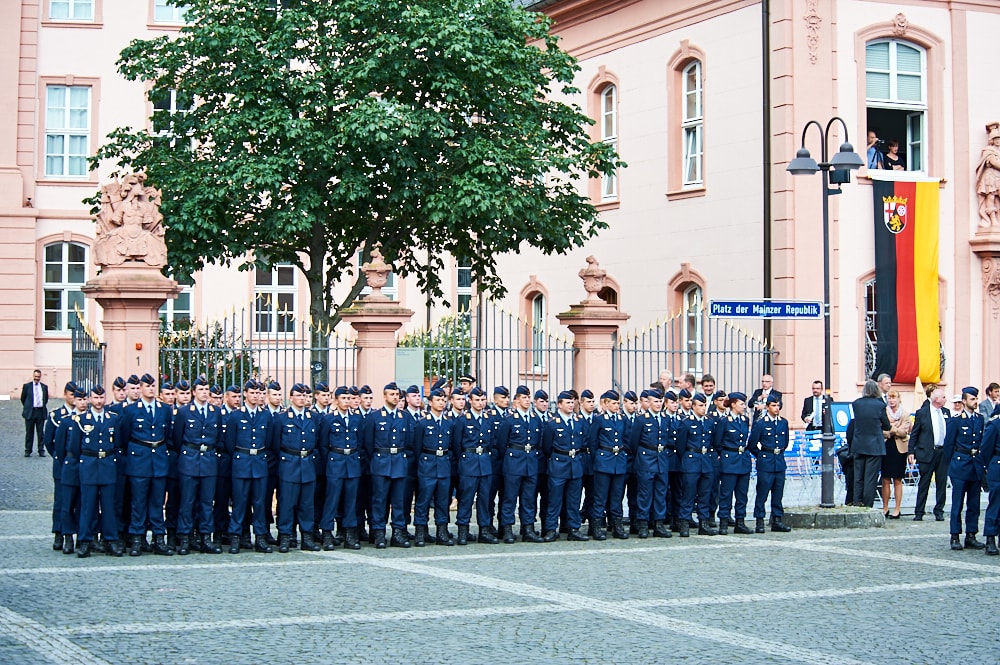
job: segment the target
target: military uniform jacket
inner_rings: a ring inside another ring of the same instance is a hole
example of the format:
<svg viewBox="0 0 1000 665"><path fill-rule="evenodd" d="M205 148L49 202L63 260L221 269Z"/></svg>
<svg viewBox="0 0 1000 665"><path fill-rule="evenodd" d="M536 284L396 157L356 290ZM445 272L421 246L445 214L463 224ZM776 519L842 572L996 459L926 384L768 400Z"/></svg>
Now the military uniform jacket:
<svg viewBox="0 0 1000 665"><path fill-rule="evenodd" d="M948 476L955 482L981 481L985 472L985 460L980 455L983 439L983 419L980 413L970 414L963 409L962 413L947 420L946 433L943 449L944 458L950 460L948 468Z"/></svg>
<svg viewBox="0 0 1000 665"><path fill-rule="evenodd" d="M244 479L259 479L268 477L268 453L267 446L272 417L266 409L251 413L245 406L229 414L226 424L226 441L225 448L231 457L232 477Z"/></svg>
<svg viewBox="0 0 1000 665"><path fill-rule="evenodd" d="M417 466L417 475L421 478L434 478L439 479L450 478L452 474L452 439L456 435L454 431L455 425L459 420L450 418L445 414L438 420L432 415L428 413L415 429L414 442L415 450L418 459Z"/></svg>
<svg viewBox="0 0 1000 665"><path fill-rule="evenodd" d="M209 477L218 475L218 458L216 453L223 432L220 409L210 404L205 405L206 412L203 417L195 402L177 409L174 419L173 433L174 449L177 456L179 473L191 477Z"/></svg>
<svg viewBox="0 0 1000 665"><path fill-rule="evenodd" d="M980 456L986 468L986 476L991 490L1000 487L1000 418L993 417L985 424L982 449Z"/></svg>
<svg viewBox="0 0 1000 665"><path fill-rule="evenodd" d="M406 478L412 454L412 431L413 419L402 411L382 407L369 413L362 424L361 435L361 444L366 458L370 460L370 474L391 478Z"/></svg>
<svg viewBox="0 0 1000 665"><path fill-rule="evenodd" d="M328 479L340 479L359 478L362 474L362 456L358 434L363 418L356 413L349 413L343 416L336 410L323 417L318 430L319 447L326 463L325 474Z"/></svg>
<svg viewBox="0 0 1000 665"><path fill-rule="evenodd" d="M597 426L599 415L597 411L594 411L589 418L581 414L580 421L584 427L584 454L582 458L586 475L591 475L593 472L593 452L590 446L593 432Z"/></svg>
<svg viewBox="0 0 1000 665"><path fill-rule="evenodd" d="M99 422L91 410L80 416L76 427L70 429L68 440L68 454L77 460L79 485L115 485L117 478L119 465L123 463L115 440L115 435L120 415L105 409Z"/></svg>
<svg viewBox="0 0 1000 665"><path fill-rule="evenodd" d="M139 401L124 408L119 425L120 444L126 449L126 474L135 477L165 477L169 474L170 450L166 444L170 441L172 430L172 408L160 401L153 402L154 414L150 416L143 402Z"/></svg>
<svg viewBox="0 0 1000 665"><path fill-rule="evenodd" d="M583 456L587 443L585 425L579 415L569 415L569 424L561 413L549 419L543 430L542 440L543 452L548 460L547 472L550 477L561 479L575 479L584 477L586 468Z"/></svg>
<svg viewBox="0 0 1000 665"><path fill-rule="evenodd" d="M660 413L659 419L653 412L646 412L641 416L637 416L631 428L631 437L629 444L635 459L634 469L637 474L667 474L671 469L670 459L675 453L672 447L670 419Z"/></svg>
<svg viewBox="0 0 1000 665"><path fill-rule="evenodd" d="M81 431L81 418L87 415L89 411L82 414L74 412L61 420L55 436L55 452L60 461L60 481L62 485L75 486L80 486L79 465L79 458L70 452L70 444L74 434L78 435ZM93 422L86 425L88 434L92 428Z"/></svg>
<svg viewBox="0 0 1000 665"><path fill-rule="evenodd" d="M46 421L43 434L43 444L46 451L52 459L52 476L54 480L60 480L62 471L60 459L55 450L55 439L61 421L70 413L70 409L64 405L51 411Z"/></svg>
<svg viewBox="0 0 1000 665"><path fill-rule="evenodd" d="M713 418L705 417L701 419L692 416L680 422L677 441L678 451L681 455L681 470L685 473L714 473L715 463L719 453L713 448L714 432L717 423Z"/></svg>
<svg viewBox="0 0 1000 665"><path fill-rule="evenodd" d="M299 418L293 409L289 409L281 414L273 417L269 433L270 439L269 447L270 453L278 459L278 479L286 482L307 483L315 482L317 477L317 458L321 457L318 445L321 417L306 409Z"/></svg>
<svg viewBox="0 0 1000 665"><path fill-rule="evenodd" d="M495 427L498 420L495 414L487 410L483 411L478 419L470 410L465 413L463 417L456 419L452 439L452 452L458 462L457 471L459 476L479 477L493 475L493 458L498 456L494 447Z"/></svg>
<svg viewBox="0 0 1000 665"><path fill-rule="evenodd" d="M748 445L750 451L756 458L757 472L784 473L787 467L784 456L784 452L790 443L788 421L779 415L775 420L768 415L764 415L753 422Z"/></svg>
<svg viewBox="0 0 1000 665"><path fill-rule="evenodd" d="M740 475L750 474L752 469L752 457L748 446L750 427L748 417L730 414L717 418L713 442L713 446L720 456L720 473Z"/></svg>
<svg viewBox="0 0 1000 665"><path fill-rule="evenodd" d="M502 460L502 472L504 476L534 477L538 475L539 464L542 460L541 439L542 423L535 410L528 410L527 415L515 410L497 425L495 440L497 452Z"/></svg>
<svg viewBox="0 0 1000 665"><path fill-rule="evenodd" d="M629 446L626 437L627 422L625 417L620 414L613 414L605 413L594 417L590 432L590 441L589 445L594 473L600 473L618 475L625 475L628 471Z"/></svg>
<svg viewBox="0 0 1000 665"><path fill-rule="evenodd" d="M229 416L234 412L224 405L218 408L220 424L220 428L216 446L217 472L218 477L232 477L232 458L226 446Z"/></svg>

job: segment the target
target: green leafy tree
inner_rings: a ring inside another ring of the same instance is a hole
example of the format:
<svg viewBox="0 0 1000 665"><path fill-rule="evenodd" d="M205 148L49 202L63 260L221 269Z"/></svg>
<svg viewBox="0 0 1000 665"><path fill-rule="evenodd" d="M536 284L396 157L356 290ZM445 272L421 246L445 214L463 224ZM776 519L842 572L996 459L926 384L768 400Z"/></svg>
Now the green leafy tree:
<svg viewBox="0 0 1000 665"><path fill-rule="evenodd" d="M175 274L189 274L207 263L237 264L244 269L292 262L304 272L310 291L310 314L317 324L336 325L338 310L356 297L365 284L355 269L358 251L366 261L375 242L400 275L413 275L429 298L440 297L445 253L472 258L473 277L482 291L505 293L496 271L497 257L529 245L548 253L566 253L605 227L586 197L579 195L579 182L622 166L611 147L588 139L589 121L578 106L559 101L578 92L571 83L578 66L549 33L549 19L500 0L185 0L187 23L175 36L134 41L120 53L119 72L129 80L150 82L150 99L192 100L183 113L154 112L153 132L125 127L112 132L93 160L114 162L116 172L146 170L150 183L163 189L170 267ZM332 287L345 279L354 285L344 303L333 302Z"/></svg>
<svg viewBox="0 0 1000 665"><path fill-rule="evenodd" d="M438 377L455 377L472 369L471 332L469 313L461 313L442 317L434 328L408 334L399 339L399 347L420 347L424 349L424 373L426 379L434 379Z"/></svg>

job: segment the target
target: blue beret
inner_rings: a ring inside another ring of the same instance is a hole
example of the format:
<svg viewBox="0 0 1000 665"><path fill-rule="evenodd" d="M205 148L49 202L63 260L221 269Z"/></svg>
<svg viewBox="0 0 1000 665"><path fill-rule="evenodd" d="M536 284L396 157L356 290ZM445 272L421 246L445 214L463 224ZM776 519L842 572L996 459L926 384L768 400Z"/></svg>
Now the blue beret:
<svg viewBox="0 0 1000 665"><path fill-rule="evenodd" d="M359 390L360 394L373 394L373 392L370 386L366 384L362 386L361 386Z"/></svg>
<svg viewBox="0 0 1000 665"><path fill-rule="evenodd" d="M325 382L320 381L315 386L315 392L330 392L329 385Z"/></svg>
<svg viewBox="0 0 1000 665"><path fill-rule="evenodd" d="M476 377L470 373L466 373L459 376L458 381L463 382L476 383Z"/></svg>
<svg viewBox="0 0 1000 665"><path fill-rule="evenodd" d="M99 385L98 385L91 388L90 393L94 395L104 395L105 391L103 387Z"/></svg>
<svg viewBox="0 0 1000 665"><path fill-rule="evenodd" d="M223 393L221 386L217 384L212 384L210 387L210 394L214 396L221 396Z"/></svg>
<svg viewBox="0 0 1000 665"><path fill-rule="evenodd" d="M476 386L470 390L469 395L474 396L485 396L485 393L480 387Z"/></svg>
<svg viewBox="0 0 1000 665"><path fill-rule="evenodd" d="M613 390L608 390L601 395L601 400L607 400L618 401L620 398L620 394Z"/></svg>
<svg viewBox="0 0 1000 665"><path fill-rule="evenodd" d="M232 384L228 386L227 385L226 392L234 393L238 393L240 392L240 388L236 384Z"/></svg>
<svg viewBox="0 0 1000 665"><path fill-rule="evenodd" d="M115 379L113 383L113 387L121 389L121 388L125 388L126 384L125 379L120 376Z"/></svg>
<svg viewBox="0 0 1000 665"><path fill-rule="evenodd" d="M678 397L676 393L672 390L667 390L664 395L664 399L671 401L677 401Z"/></svg>
<svg viewBox="0 0 1000 665"><path fill-rule="evenodd" d="M430 391L429 396L430 398L439 397L444 397L444 392L439 388L434 388Z"/></svg>
<svg viewBox="0 0 1000 665"><path fill-rule="evenodd" d="M183 380L178 381L175 387L179 390L186 391L191 389L191 385L187 380L181 379Z"/></svg>
<svg viewBox="0 0 1000 665"><path fill-rule="evenodd" d="M496 386L493 390L493 394L508 397L510 396L510 392L507 387L500 385L502 386Z"/></svg>
<svg viewBox="0 0 1000 665"><path fill-rule="evenodd" d="M774 393L770 392L766 399L766 404L777 403L780 405L781 401L781 397Z"/></svg>
<svg viewBox="0 0 1000 665"><path fill-rule="evenodd" d="M173 390L174 388L173 384L168 381L163 381L160 386L161 391L166 390ZM142 383L149 383L149 385L153 385L151 383L144 381Z"/></svg>
<svg viewBox="0 0 1000 665"><path fill-rule="evenodd" d="M537 390L534 394L534 399L538 400L539 399L547 401L550 399L546 391L542 390Z"/></svg>
<svg viewBox="0 0 1000 665"><path fill-rule="evenodd" d="M191 383L192 387L205 386L209 385L207 380L205 377L199 376Z"/></svg>
<svg viewBox="0 0 1000 665"><path fill-rule="evenodd" d="M713 393L711 398L713 401L727 396L726 392L722 390L719 390Z"/></svg>
<svg viewBox="0 0 1000 665"><path fill-rule="evenodd" d="M633 402L637 402L638 398L637 394L633 391L629 390L624 395L624 399Z"/></svg>
<svg viewBox="0 0 1000 665"><path fill-rule="evenodd" d="M418 386L414 385L409 385L406 390L406 394L420 394L420 390Z"/></svg>
<svg viewBox="0 0 1000 665"><path fill-rule="evenodd" d="M557 401L570 400L576 399L571 391L561 391L557 397Z"/></svg>
<svg viewBox="0 0 1000 665"><path fill-rule="evenodd" d="M433 391L441 388L447 383L447 379L444 377L440 377L432 384L431 389Z"/></svg>
<svg viewBox="0 0 1000 665"><path fill-rule="evenodd" d="M280 391L281 389L280 383L277 381L272 381L267 384L266 389L271 390L275 390Z"/></svg>
<svg viewBox="0 0 1000 665"><path fill-rule="evenodd" d="M72 381L70 381L65 384L64 388L64 392L75 392L76 388L76 384Z"/></svg>
<svg viewBox="0 0 1000 665"><path fill-rule="evenodd" d="M585 389L580 395L581 398L586 399L593 399L594 397L594 393L589 389Z"/></svg>
<svg viewBox="0 0 1000 665"><path fill-rule="evenodd" d="M126 383L129 384L138 385L140 384L140 380L137 375L133 374L127 379Z"/></svg>
<svg viewBox="0 0 1000 665"><path fill-rule="evenodd" d="M399 391L399 389L398 385L394 382L389 382L391 383L386 384L383 389L384 391L388 391L392 390Z"/></svg>
<svg viewBox="0 0 1000 665"><path fill-rule="evenodd" d="M248 391L257 389L257 382L253 379L249 379L244 385L244 390Z"/></svg>
<svg viewBox="0 0 1000 665"><path fill-rule="evenodd" d="M335 390L335 396L337 397L350 394L347 386L338 386Z"/></svg>
<svg viewBox="0 0 1000 665"><path fill-rule="evenodd" d="M688 389L684 388L679 391L678 396L679 398L684 399L692 398L692 394Z"/></svg>
<svg viewBox="0 0 1000 665"><path fill-rule="evenodd" d="M970 395L976 397L978 397L979 392L977 388L971 386L967 386L962 389L962 393L963 397L966 395Z"/></svg>
<svg viewBox="0 0 1000 665"><path fill-rule="evenodd" d="M704 394L699 392L692 397L693 401L698 402L703 404L707 403L707 398Z"/></svg>
<svg viewBox="0 0 1000 665"><path fill-rule="evenodd" d="M733 392L728 395L731 402L736 401L743 401L743 402L747 401L747 397L744 393L740 392Z"/></svg>
<svg viewBox="0 0 1000 665"><path fill-rule="evenodd" d="M649 398L660 399L664 399L664 393L658 389L651 389L647 392L649 392Z"/></svg>
<svg viewBox="0 0 1000 665"><path fill-rule="evenodd" d="M294 393L307 394L310 392L308 387L304 384L299 382L294 384L290 389L290 394Z"/></svg>
<svg viewBox="0 0 1000 665"><path fill-rule="evenodd" d="M155 384L155 380L151 374L145 372L139 380L138 383L142 384L151 385ZM130 379L131 382L131 376Z"/></svg>
<svg viewBox="0 0 1000 665"><path fill-rule="evenodd" d="M524 385L518 385L515 390L515 396L520 396L525 395L530 397L531 393L530 389Z"/></svg>

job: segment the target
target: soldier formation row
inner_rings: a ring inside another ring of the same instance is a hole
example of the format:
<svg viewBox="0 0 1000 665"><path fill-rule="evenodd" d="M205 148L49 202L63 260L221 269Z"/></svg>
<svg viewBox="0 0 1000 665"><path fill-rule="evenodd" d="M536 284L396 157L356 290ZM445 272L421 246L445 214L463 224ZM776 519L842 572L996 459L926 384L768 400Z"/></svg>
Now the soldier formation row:
<svg viewBox="0 0 1000 665"><path fill-rule="evenodd" d="M763 532L768 498L772 531L790 531L783 521L784 452L789 442L788 422L780 415L781 395L771 392L757 419L749 418L746 395L736 392L717 400L687 391L604 392L597 400L591 391L558 393L553 412L546 392L495 387L492 403L470 375L461 378L462 389L452 394L439 381L424 400L415 385L401 391L393 382L382 388L382 406L373 410L371 389L297 384L288 389L288 406L280 385L252 380L223 390L200 379L167 387L148 375L115 380L112 404L102 390L66 385L66 405L50 412L43 442L53 458L54 501L53 516L54 548L72 554L77 533L77 556L89 556L99 533L103 550L113 555L161 554L257 550L360 548L366 538L378 548L516 541L515 520L523 542L552 542L564 531L570 540L640 537L687 537L692 526L702 535ZM746 526L748 490L754 457L758 471L754 529ZM449 531L451 500L457 494L457 537ZM276 495L278 539L269 529ZM474 508L479 534L469 533ZM432 505L436 532L428 532Z"/></svg>

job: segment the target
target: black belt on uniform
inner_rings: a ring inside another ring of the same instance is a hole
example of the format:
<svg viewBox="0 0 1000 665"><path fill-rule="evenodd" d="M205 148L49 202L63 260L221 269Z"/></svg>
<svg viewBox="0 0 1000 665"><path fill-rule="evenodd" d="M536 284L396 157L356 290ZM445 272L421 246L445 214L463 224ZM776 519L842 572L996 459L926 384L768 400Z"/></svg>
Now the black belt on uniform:
<svg viewBox="0 0 1000 665"><path fill-rule="evenodd" d="M404 448L400 446L398 447L379 447L375 448L376 452L384 454L396 454L404 452Z"/></svg>
<svg viewBox="0 0 1000 665"><path fill-rule="evenodd" d="M974 448L966 450L955 448L955 453L964 454L975 456L978 454L979 450Z"/></svg>
<svg viewBox="0 0 1000 665"><path fill-rule="evenodd" d="M704 455L713 450L711 447L701 446L702 447L695 448L688 451L694 454L699 454Z"/></svg>
<svg viewBox="0 0 1000 665"><path fill-rule="evenodd" d="M640 444L642 448L644 448L656 452L661 452L669 450L670 452L674 449L663 444L659 444L655 446L651 446L646 444Z"/></svg>
<svg viewBox="0 0 1000 665"><path fill-rule="evenodd" d="M281 446L280 449L281 451L289 454L296 455L303 458L307 457L314 452L314 449L305 450L292 448Z"/></svg>
<svg viewBox="0 0 1000 665"><path fill-rule="evenodd" d="M477 454L489 454L489 448L484 446L479 446L471 447L467 447L463 448L463 452L473 452Z"/></svg>
<svg viewBox="0 0 1000 665"><path fill-rule="evenodd" d="M621 452L627 451L626 450L625 446L617 445L619 446L610 446L603 444L599 445L600 450L603 450L611 452L615 455L617 455Z"/></svg>
<svg viewBox="0 0 1000 665"><path fill-rule="evenodd" d="M784 452L784 448L775 448L770 451L771 452L776 455L782 455Z"/></svg>
<svg viewBox="0 0 1000 665"><path fill-rule="evenodd" d="M134 439L130 442L153 449L154 449L164 444L163 440L155 441L152 442L135 440Z"/></svg>
<svg viewBox="0 0 1000 665"><path fill-rule="evenodd" d="M81 450L81 455L91 457L95 457L101 459L103 459L112 455L117 451L113 450L107 451L102 450L98 451L86 450Z"/></svg>
<svg viewBox="0 0 1000 665"><path fill-rule="evenodd" d="M246 453L252 455L257 455L263 452L266 452L266 449L262 448L248 448L236 446L235 449L237 452L241 452Z"/></svg>
<svg viewBox="0 0 1000 665"><path fill-rule="evenodd" d="M213 447L202 444L195 444L186 442L182 445L191 449L196 450L200 452L208 452L213 450Z"/></svg>
<svg viewBox="0 0 1000 665"><path fill-rule="evenodd" d="M727 446L723 446L723 450L733 452L743 453L747 449L743 446L735 447Z"/></svg>
<svg viewBox="0 0 1000 665"><path fill-rule="evenodd" d="M525 451L530 453L533 450L537 449L539 447L537 445L527 444L517 444L511 443L506 447Z"/></svg>
<svg viewBox="0 0 1000 665"><path fill-rule="evenodd" d="M553 448L553 453L569 456L571 458L575 458L579 454L583 453L583 449L575 449L565 450Z"/></svg>
<svg viewBox="0 0 1000 665"><path fill-rule="evenodd" d="M341 448L331 447L327 450L342 455L351 455L357 452L359 452L360 448L349 448L343 449Z"/></svg>
<svg viewBox="0 0 1000 665"><path fill-rule="evenodd" d="M432 449L424 448L422 451L423 453L435 455L439 457L445 456L449 451L448 449Z"/></svg>

